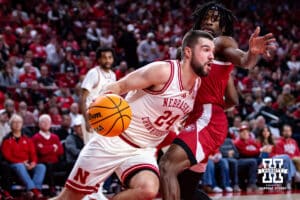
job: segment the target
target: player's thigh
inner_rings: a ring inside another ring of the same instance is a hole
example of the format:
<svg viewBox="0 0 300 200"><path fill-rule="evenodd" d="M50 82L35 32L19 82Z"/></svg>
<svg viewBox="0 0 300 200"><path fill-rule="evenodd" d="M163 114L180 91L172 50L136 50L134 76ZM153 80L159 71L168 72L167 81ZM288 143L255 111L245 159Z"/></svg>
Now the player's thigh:
<svg viewBox="0 0 300 200"><path fill-rule="evenodd" d="M158 184L159 180L158 178L159 174L159 171L155 155L156 149L154 148L149 148L145 149L138 149L135 155L133 155L120 165L116 171L116 173L120 179L126 187L136 186L138 182L138 184ZM131 180L135 180L133 186L133 181ZM145 178L142 177L147 177Z"/></svg>
<svg viewBox="0 0 300 200"><path fill-rule="evenodd" d="M100 183L104 182L120 165L129 158L131 152L125 151L129 148L117 137L113 138L105 138L105 137L98 139L96 135L83 149L80 154L70 174L66 183L66 187L73 190L83 192L87 194L94 192L97 192Z"/></svg>

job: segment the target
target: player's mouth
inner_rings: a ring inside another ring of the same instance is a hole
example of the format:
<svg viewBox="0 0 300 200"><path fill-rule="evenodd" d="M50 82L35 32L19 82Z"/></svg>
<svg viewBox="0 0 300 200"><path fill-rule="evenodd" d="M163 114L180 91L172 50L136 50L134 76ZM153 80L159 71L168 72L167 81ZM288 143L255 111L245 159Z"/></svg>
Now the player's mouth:
<svg viewBox="0 0 300 200"><path fill-rule="evenodd" d="M212 29L208 28L204 27L206 28L203 28L202 30L211 34L214 35L214 31Z"/></svg>
<svg viewBox="0 0 300 200"><path fill-rule="evenodd" d="M209 72L211 70L211 66L212 62L210 61L208 62L206 63L208 64L206 64L208 68L207 68Z"/></svg>

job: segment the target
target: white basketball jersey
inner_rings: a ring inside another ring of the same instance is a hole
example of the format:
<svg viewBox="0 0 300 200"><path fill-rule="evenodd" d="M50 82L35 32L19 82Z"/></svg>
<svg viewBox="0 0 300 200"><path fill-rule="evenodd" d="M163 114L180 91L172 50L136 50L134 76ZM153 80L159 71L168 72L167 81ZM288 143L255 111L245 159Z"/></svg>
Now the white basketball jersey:
<svg viewBox="0 0 300 200"><path fill-rule="evenodd" d="M92 101L100 95L103 89L104 85L108 84L109 83L114 82L116 81L116 77L115 73L111 70L110 70L107 72L97 66L89 70L81 86L81 88L84 88L88 90L89 92L86 102L87 107L89 106Z"/></svg>
<svg viewBox="0 0 300 200"><path fill-rule="evenodd" d="M129 92L126 98L131 107L133 115L129 128L122 134L123 137L140 147L155 147L162 141L175 124L181 121L193 108L195 98L200 81L201 80L197 79L193 88L189 91L183 89L181 78L181 68L179 62L175 60L168 61L171 67L171 72L169 80L161 91L139 90Z"/></svg>

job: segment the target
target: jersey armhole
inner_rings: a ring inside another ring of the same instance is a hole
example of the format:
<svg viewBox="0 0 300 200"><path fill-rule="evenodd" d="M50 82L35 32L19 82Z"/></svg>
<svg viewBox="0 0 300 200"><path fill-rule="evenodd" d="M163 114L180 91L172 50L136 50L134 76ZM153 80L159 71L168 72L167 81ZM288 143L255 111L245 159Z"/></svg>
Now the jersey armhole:
<svg viewBox="0 0 300 200"><path fill-rule="evenodd" d="M100 72L98 67L96 68L97 74L97 78L98 78L96 82L95 83L92 88L93 88L93 89L97 87L100 82Z"/></svg>
<svg viewBox="0 0 300 200"><path fill-rule="evenodd" d="M167 89L170 85L174 77L174 64L171 60L168 60L164 62L168 62L170 65L171 72L168 80L165 84L164 86L161 90L155 91L148 89L143 89L144 91L148 93L158 95L156 94L161 94L167 90Z"/></svg>

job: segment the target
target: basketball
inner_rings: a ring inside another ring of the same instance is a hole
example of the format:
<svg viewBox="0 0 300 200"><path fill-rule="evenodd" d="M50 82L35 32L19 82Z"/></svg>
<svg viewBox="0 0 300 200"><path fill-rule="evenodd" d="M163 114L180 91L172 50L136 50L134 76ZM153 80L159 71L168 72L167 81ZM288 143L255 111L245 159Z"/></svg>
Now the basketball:
<svg viewBox="0 0 300 200"><path fill-rule="evenodd" d="M126 100L124 100L121 96L114 94L107 94L98 97L92 102L87 111L88 115L88 120L90 125L98 134L109 137L113 137L119 135L127 129L131 121L132 112L130 107Z"/></svg>

